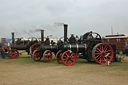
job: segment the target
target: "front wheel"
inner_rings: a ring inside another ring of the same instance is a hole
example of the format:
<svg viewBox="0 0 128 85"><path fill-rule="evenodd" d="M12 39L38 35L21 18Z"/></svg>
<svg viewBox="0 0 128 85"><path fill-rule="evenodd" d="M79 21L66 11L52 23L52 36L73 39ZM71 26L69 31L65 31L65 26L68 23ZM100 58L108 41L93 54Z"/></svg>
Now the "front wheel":
<svg viewBox="0 0 128 85"><path fill-rule="evenodd" d="M39 55L39 50L36 50L34 51L32 56L34 61L40 61L41 59L41 57Z"/></svg>
<svg viewBox="0 0 128 85"><path fill-rule="evenodd" d="M62 56L62 60L65 65L70 66L74 64L76 60L76 56L78 56L73 52L69 50L67 51L65 51Z"/></svg>
<svg viewBox="0 0 128 85"><path fill-rule="evenodd" d="M11 49L10 51L9 49L8 56L9 58L14 59L18 58L19 56L19 52L15 49Z"/></svg>
<svg viewBox="0 0 128 85"><path fill-rule="evenodd" d="M43 54L44 61L47 62L51 62L53 54L52 53L50 50L46 50Z"/></svg>

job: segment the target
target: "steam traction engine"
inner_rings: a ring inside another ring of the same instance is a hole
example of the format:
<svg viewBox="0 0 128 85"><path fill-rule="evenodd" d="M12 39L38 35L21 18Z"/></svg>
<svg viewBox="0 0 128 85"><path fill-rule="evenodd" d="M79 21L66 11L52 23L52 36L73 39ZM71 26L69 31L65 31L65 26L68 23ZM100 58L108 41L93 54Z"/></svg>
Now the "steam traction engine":
<svg viewBox="0 0 128 85"><path fill-rule="evenodd" d="M20 54L18 50L27 50L25 51L29 54L33 52L33 50L34 50L40 46L40 45L37 39L33 37L32 37L27 40L22 41L19 37L15 42L14 33L13 31L12 36L12 43L10 47L10 50L8 52L8 57L12 59L14 59L18 58L21 53Z"/></svg>
<svg viewBox="0 0 128 85"><path fill-rule="evenodd" d="M80 57L86 59L89 61L95 61L100 64L106 64L112 60L113 58L113 50L111 46L107 44L103 43L101 43L101 37L98 33L92 32L85 33L77 42L75 39L74 37L74 39L70 37L68 40L67 35L67 25L64 25L64 41L60 48L60 52L59 50L56 56L57 57L57 61L60 63L64 63L64 64L69 66L74 64L76 60L77 55L80 53L84 56Z"/></svg>
<svg viewBox="0 0 128 85"><path fill-rule="evenodd" d="M33 56L34 61L40 61L42 57L43 58L44 58L45 63L46 62L50 62L52 60L53 54L54 52L56 54L58 51L58 45L55 44L55 42L49 40L51 39L47 38L46 39L44 42L44 30L41 30L41 45L37 48L36 49L35 51L34 49Z"/></svg>
<svg viewBox="0 0 128 85"><path fill-rule="evenodd" d="M79 40L75 40L77 39L72 35L68 40L67 35L67 26L69 26L65 24L64 27L64 41L60 39L57 44L58 45L48 45L44 44L44 40L42 43L40 47L39 46L39 50L35 50L35 52L33 54L33 58L37 60L40 60L42 57L43 56L46 61L46 62L50 62L52 59L53 54L51 53L55 53L56 54L56 58L58 63L62 64L62 63L68 66L73 65L75 63L76 59L76 58L78 55L79 54L84 55L80 57L86 59L89 61L94 61L100 64L106 64L112 60L113 58L113 50L111 46L105 43L101 43L101 37L98 33L92 32L85 33L84 36L83 34Z"/></svg>

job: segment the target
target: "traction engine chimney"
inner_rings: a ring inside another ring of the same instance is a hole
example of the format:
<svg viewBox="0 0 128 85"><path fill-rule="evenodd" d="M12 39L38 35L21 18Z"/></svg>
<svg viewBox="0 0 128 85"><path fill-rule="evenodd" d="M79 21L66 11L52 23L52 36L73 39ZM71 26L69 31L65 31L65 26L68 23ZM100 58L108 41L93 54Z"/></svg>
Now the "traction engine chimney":
<svg viewBox="0 0 128 85"><path fill-rule="evenodd" d="M12 43L13 45L15 40L14 37L14 32L12 32Z"/></svg>
<svg viewBox="0 0 128 85"><path fill-rule="evenodd" d="M64 42L67 42L67 29L68 25L66 24L64 24Z"/></svg>
<svg viewBox="0 0 128 85"><path fill-rule="evenodd" d="M44 43L44 30L41 30L41 43Z"/></svg>

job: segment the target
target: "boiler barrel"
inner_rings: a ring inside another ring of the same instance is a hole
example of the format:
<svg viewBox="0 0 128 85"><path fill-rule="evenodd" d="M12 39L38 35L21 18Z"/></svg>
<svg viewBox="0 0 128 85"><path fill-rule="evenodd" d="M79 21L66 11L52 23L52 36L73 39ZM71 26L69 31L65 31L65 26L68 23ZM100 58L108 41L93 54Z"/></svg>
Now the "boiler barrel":
<svg viewBox="0 0 128 85"><path fill-rule="evenodd" d="M46 50L49 50L53 52L57 52L58 50L58 46L52 45L44 45L46 46L41 46L40 51L43 52Z"/></svg>
<svg viewBox="0 0 128 85"><path fill-rule="evenodd" d="M25 45L13 45L12 44L11 49L24 50L28 49L27 48L27 46Z"/></svg>
<svg viewBox="0 0 128 85"><path fill-rule="evenodd" d="M67 51L65 50L70 50L74 52L80 52L78 53L86 52L87 51L87 47L86 44L67 44L66 46L65 44L63 48L62 46L62 50Z"/></svg>

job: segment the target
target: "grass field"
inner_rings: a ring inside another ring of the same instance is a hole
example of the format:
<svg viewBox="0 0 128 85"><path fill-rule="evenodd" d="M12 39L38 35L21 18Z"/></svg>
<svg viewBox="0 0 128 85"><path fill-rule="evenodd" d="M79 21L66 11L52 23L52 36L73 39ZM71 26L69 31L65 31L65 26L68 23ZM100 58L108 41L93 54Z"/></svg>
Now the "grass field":
<svg viewBox="0 0 128 85"><path fill-rule="evenodd" d="M34 85L127 85L128 77L128 57L126 57L121 61L123 62L113 62L109 65L100 65L94 62L92 63L90 63L83 59L77 59L75 64L72 66L66 66L62 64L58 64L54 56L53 60L49 63L47 63L43 62L43 58L40 62L35 62L31 59L29 55L24 54L24 55L19 56L19 58L17 59L10 59L7 57L4 59L0 59L0 85L31 85L29 84ZM121 56L125 56L123 55L118 55Z"/></svg>

